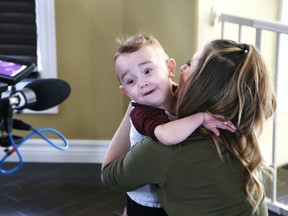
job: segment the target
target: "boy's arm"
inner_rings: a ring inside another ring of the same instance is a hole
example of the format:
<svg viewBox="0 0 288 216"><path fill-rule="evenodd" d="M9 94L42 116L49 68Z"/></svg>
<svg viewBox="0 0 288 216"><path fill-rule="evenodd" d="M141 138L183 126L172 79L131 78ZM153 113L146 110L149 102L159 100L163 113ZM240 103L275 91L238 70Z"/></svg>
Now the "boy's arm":
<svg viewBox="0 0 288 216"><path fill-rule="evenodd" d="M176 144L184 140L192 133L203 123L204 119L203 113L198 113L183 118L168 122L164 124L159 125L155 128L154 133L158 140L164 144L169 145Z"/></svg>
<svg viewBox="0 0 288 216"><path fill-rule="evenodd" d="M154 131L155 135L159 141L164 144L169 145L176 144L186 139L190 135L201 125L207 129L213 132L217 136L221 135L218 128L227 130L231 132L235 132L236 128L230 121L221 121L215 118L207 113L197 113L192 115L163 124L157 126Z"/></svg>

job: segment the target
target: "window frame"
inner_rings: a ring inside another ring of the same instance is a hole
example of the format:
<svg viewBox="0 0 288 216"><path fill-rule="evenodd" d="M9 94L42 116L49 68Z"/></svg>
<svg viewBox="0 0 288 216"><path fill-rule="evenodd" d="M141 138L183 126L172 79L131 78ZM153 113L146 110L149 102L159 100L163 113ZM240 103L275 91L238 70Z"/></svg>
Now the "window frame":
<svg viewBox="0 0 288 216"><path fill-rule="evenodd" d="M55 16L55 9L54 0L35 0L36 8L36 15L37 37L37 53L38 59L37 63L40 74L40 78L57 78L57 63L56 40Z"/></svg>
<svg viewBox="0 0 288 216"><path fill-rule="evenodd" d="M57 62L56 39L55 14L55 7L54 0L35 0L36 14L37 38L37 69L39 73L39 79L46 78L57 78ZM58 114L58 106L42 111L33 111L26 108L23 113L32 114L30 113L37 114ZM29 81L24 80L17 84L17 89L22 89Z"/></svg>

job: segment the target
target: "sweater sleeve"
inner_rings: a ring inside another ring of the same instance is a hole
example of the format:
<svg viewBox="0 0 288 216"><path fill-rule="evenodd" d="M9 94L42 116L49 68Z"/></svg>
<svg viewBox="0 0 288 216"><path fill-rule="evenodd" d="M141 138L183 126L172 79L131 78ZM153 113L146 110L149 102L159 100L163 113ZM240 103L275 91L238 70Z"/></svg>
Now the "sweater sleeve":
<svg viewBox="0 0 288 216"><path fill-rule="evenodd" d="M103 169L102 174L102 181L106 186L115 190L122 191L131 191L143 186L147 184L163 184L167 174L172 152L173 151L171 147L170 148L160 143L156 142L149 138L147 138L133 146L131 150L125 155L116 160L109 164Z"/></svg>
<svg viewBox="0 0 288 216"><path fill-rule="evenodd" d="M158 141L156 136L154 132L156 127L159 125L166 123L170 121L164 110L162 109L148 106L134 103L131 104L135 107L131 110L130 115L130 117L133 124L137 131L141 134L149 137L156 141Z"/></svg>

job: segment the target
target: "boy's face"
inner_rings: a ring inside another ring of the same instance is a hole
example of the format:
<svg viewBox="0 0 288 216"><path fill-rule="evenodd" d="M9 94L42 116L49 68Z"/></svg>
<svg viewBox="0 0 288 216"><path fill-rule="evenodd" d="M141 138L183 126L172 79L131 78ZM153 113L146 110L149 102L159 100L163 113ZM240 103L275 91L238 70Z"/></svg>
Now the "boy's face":
<svg viewBox="0 0 288 216"><path fill-rule="evenodd" d="M174 59L168 59L164 52L157 47L151 46L146 46L135 52L129 53L121 54L117 59L115 63L115 69L117 76L120 81L122 85L120 88L121 91L127 95L133 100L138 103L156 107L161 108L165 108L166 103L169 103L169 101L173 95L171 85L171 78L175 75L174 73L176 65Z"/></svg>

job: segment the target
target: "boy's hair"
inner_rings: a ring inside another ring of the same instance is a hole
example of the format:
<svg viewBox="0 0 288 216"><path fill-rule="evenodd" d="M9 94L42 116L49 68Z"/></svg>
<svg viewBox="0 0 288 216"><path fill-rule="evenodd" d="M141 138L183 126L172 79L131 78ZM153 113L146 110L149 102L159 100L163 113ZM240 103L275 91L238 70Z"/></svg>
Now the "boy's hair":
<svg viewBox="0 0 288 216"><path fill-rule="evenodd" d="M157 47L161 50L162 50L164 55L168 56L159 42L155 37L150 34L144 33L145 32L141 32L134 35L130 36L126 38L120 37L122 38L117 38L116 41L118 43L119 47L117 51L114 56L114 63L120 55L124 53L132 53L139 50L140 49L145 46L153 46Z"/></svg>

